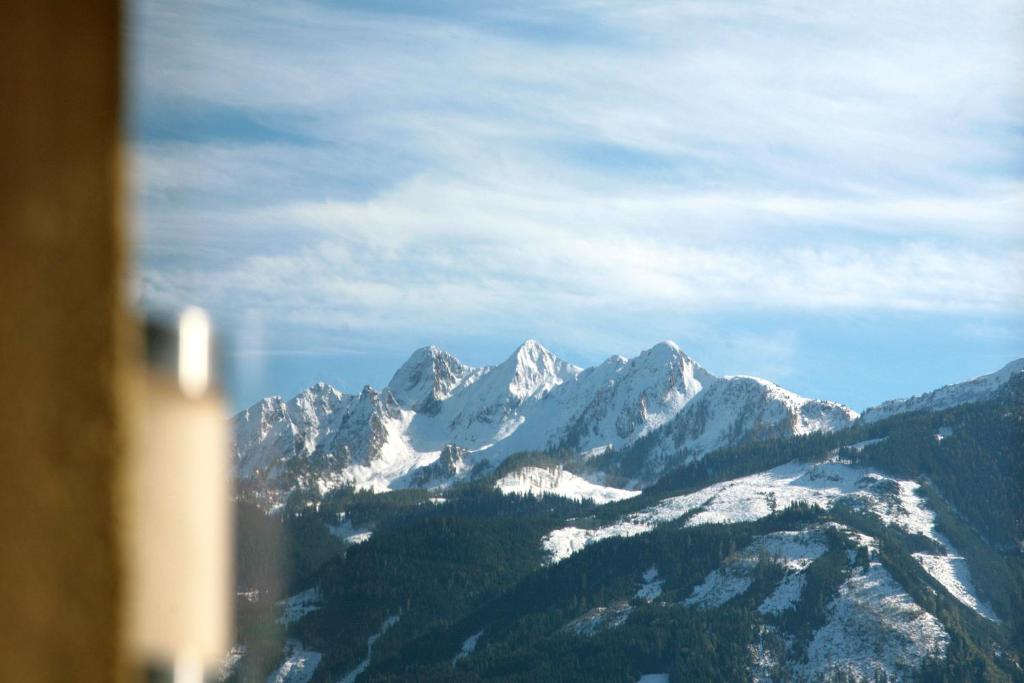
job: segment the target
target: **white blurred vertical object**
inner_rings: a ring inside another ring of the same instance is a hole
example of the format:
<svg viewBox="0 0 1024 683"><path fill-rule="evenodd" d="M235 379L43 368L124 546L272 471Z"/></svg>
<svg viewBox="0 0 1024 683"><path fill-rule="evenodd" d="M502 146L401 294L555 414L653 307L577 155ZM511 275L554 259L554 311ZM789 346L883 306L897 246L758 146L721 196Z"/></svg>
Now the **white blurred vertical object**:
<svg viewBox="0 0 1024 683"><path fill-rule="evenodd" d="M186 398L199 398L208 390L210 379L210 321L204 310L194 307L189 307L182 312L178 320L178 357L177 370L179 387Z"/></svg>
<svg viewBox="0 0 1024 683"><path fill-rule="evenodd" d="M214 377L211 326L206 312L189 307L172 324L149 324L146 333L146 363L140 374L132 448L125 478L127 578L125 633L131 657L143 668L169 670L175 683L191 683L202 679L202 671L215 668L228 650L231 638L232 532L230 512L230 452L226 410Z"/></svg>

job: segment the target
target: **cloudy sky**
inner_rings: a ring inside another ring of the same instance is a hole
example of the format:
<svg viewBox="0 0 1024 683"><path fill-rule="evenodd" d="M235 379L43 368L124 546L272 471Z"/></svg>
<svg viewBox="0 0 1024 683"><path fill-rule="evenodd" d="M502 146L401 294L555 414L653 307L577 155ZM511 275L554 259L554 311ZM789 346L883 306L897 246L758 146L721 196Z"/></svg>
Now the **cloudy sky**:
<svg viewBox="0 0 1024 683"><path fill-rule="evenodd" d="M856 408L988 372L1024 354L1024 0L917 2L657 2L569 0L523 3L397 1L327 2L225 0L208 2L139 0L129 21L132 146L140 261L136 290L145 308L164 311L192 302L209 307L225 336L234 406L271 394L290 395L321 378L348 392L383 384L414 348L435 342L473 365L497 363L526 338L536 338L566 359L585 366L671 338L712 373L761 375L803 394L843 401Z"/></svg>

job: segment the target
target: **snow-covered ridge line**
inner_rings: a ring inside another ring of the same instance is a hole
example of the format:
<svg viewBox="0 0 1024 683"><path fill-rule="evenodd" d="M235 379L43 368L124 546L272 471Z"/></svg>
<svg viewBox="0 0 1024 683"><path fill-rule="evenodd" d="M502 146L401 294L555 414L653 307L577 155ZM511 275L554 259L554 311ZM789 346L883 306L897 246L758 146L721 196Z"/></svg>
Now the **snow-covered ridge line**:
<svg viewBox="0 0 1024 683"><path fill-rule="evenodd" d="M632 536L650 531L660 524L673 521L688 515L687 526L709 523L731 523L757 520L794 503L812 504L828 508L841 499L878 515L886 523L898 525L909 533L919 533L933 537L934 517L916 494L918 486L915 482L893 480L870 469L851 466L839 462L809 463L791 462L763 472L714 484L692 493L666 498L647 508L627 515L616 523L595 529L567 527L553 531L544 538L544 545L556 563L587 545L607 538Z"/></svg>
<svg viewBox="0 0 1024 683"><path fill-rule="evenodd" d="M666 498L651 506L626 515L615 523L594 529L585 529L571 526L553 530L541 541L552 562L560 562L590 544L617 537L629 537L649 532L659 525L686 517L686 526L714 523L732 523L754 521L796 503L812 504L828 509L839 503L875 515L885 524L897 527L910 534L921 534L945 548L947 555L914 554L923 569L941 583L951 595L986 618L995 619L994 612L975 595L968 567L948 540L936 530L934 514L919 493L920 485L913 481L893 479L869 468L858 467L835 461L820 463L788 463L764 472L714 484L693 493Z"/></svg>
<svg viewBox="0 0 1024 683"><path fill-rule="evenodd" d="M959 405L986 400L1014 376L1024 372L1024 357L1010 362L996 372L980 376L963 382L947 385L935 390L908 398L889 400L865 410L861 418L866 422L873 422L903 413L925 410L934 411L951 408Z"/></svg>
<svg viewBox="0 0 1024 683"><path fill-rule="evenodd" d="M800 397L766 380L747 377L715 377L670 342L661 342L631 359L616 356L585 370L560 359L536 341L528 340L501 364L479 368L468 366L438 347L419 348L399 369L383 391L366 387L357 395L347 395L322 382L285 401L278 396L262 400L234 417L236 471L240 479L261 482L269 498L279 502L295 487L323 494L344 485L380 491L405 486L443 487L480 464L493 467L514 452L563 448L579 453L626 448L644 436L655 435L644 480L653 480L662 469L736 442L750 435L786 435L841 428L856 419L856 413L842 405Z"/></svg>

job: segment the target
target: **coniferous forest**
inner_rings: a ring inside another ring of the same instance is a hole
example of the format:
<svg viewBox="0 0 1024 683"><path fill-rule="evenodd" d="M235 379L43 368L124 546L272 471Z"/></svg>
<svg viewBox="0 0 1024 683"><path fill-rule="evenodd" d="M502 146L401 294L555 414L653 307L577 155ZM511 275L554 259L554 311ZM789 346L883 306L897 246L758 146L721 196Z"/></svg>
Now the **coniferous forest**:
<svg viewBox="0 0 1024 683"><path fill-rule="evenodd" d="M266 680L291 642L322 656L311 680L337 681L359 668L359 681L634 681L648 673L667 673L672 681L804 680L808 657L815 657L815 635L835 617L839 597L850 580L880 566L910 600L933 617L946 636L943 654L873 676L930 681L1024 681L1024 383L1019 376L990 400L935 412L910 413L832 433L745 443L669 471L635 498L601 506L562 498L505 495L494 489L494 478L525 464L542 466L565 460L559 453L529 453L509 459L500 471L437 491L407 489L381 494L340 489L323 496L295 493L284 508L269 514L241 496L237 504L238 636L246 651L230 680ZM645 533L593 542L559 562L552 562L541 539L565 525L596 529L667 499L793 462L814 463L832 459L916 484L935 520L936 537L910 532L855 504L790 504L754 521L686 525L695 510ZM801 571L799 599L776 614L759 609L788 571L767 553L749 557L742 552L759 538L810 529L820 536L821 548ZM916 554L943 556L940 538L964 556L977 598L992 609L991 619L970 608L924 568ZM711 607L687 600L708 576L741 576L745 589ZM282 619L280 600L314 589L316 602L294 619ZM339 521L373 534L362 543L345 543L332 530ZM856 678L838 668L826 676L837 681Z"/></svg>

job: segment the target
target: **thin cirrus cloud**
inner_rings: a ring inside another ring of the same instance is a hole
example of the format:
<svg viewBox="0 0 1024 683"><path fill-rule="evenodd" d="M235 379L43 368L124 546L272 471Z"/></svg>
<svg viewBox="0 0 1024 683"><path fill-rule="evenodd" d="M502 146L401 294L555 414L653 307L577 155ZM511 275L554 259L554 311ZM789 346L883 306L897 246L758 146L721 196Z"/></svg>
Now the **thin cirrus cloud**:
<svg viewBox="0 0 1024 683"><path fill-rule="evenodd" d="M457 3L438 9L419 3L243 3L236 0L172 3L139 0L131 21L133 112L142 262L139 291L147 306L202 302L230 326L255 317L287 325L290 344L267 339L275 354L336 346L325 341L332 331L357 332L364 348L408 346L428 335L516 335L527 329L587 356L630 350L671 333L670 318L713 329L753 309L780 317L911 313L958 318L962 329L1019 329L1024 278L1024 160L1022 156L1024 3L801 3L564 1L547 5ZM790 368L802 333L788 322L765 331L760 346L741 330L723 348L763 350L765 367Z"/></svg>

